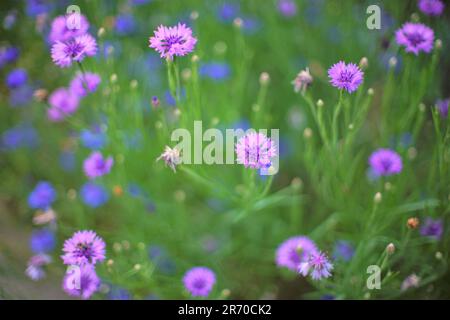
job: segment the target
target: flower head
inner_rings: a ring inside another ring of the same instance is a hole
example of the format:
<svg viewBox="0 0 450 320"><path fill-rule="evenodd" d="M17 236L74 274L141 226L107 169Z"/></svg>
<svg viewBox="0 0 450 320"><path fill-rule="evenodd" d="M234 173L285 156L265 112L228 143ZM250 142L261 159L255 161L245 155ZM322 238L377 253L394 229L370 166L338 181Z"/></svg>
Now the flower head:
<svg viewBox="0 0 450 320"><path fill-rule="evenodd" d="M307 261L301 263L297 271L304 276L311 275L312 280L319 280L323 278L327 278L331 276L331 270L333 269L333 265L329 261L326 255L322 252L318 252L310 255Z"/></svg>
<svg viewBox="0 0 450 320"><path fill-rule="evenodd" d="M25 272L27 276L31 279L35 281L39 280L45 277L46 273L45 274L44 266L49 264L52 260L50 256L46 254L38 254L36 255L31 257L28 262L27 264L27 268Z"/></svg>
<svg viewBox="0 0 450 320"><path fill-rule="evenodd" d="M405 278L401 285L401 291L405 291L411 288L417 288L419 285L421 279L414 273Z"/></svg>
<svg viewBox="0 0 450 320"><path fill-rule="evenodd" d="M294 86L294 91L297 93L301 91L303 93L305 92L309 85L313 82L313 78L310 73L308 68L304 69L306 70L302 70L297 74L296 78L291 82Z"/></svg>
<svg viewBox="0 0 450 320"><path fill-rule="evenodd" d="M272 158L277 157L277 150L275 145L272 140L262 133L250 132L239 139L237 143L235 148L237 156L237 163L242 164L247 168L251 168L255 169L268 168L272 163Z"/></svg>
<svg viewBox="0 0 450 320"><path fill-rule="evenodd" d="M85 204L93 208L99 207L107 202L109 198L109 195L106 189L102 186L91 182L88 182L81 187L80 193L82 200Z"/></svg>
<svg viewBox="0 0 450 320"><path fill-rule="evenodd" d="M62 258L64 264L69 265L75 265L82 266L80 265L90 264L94 265L98 262L104 261L105 257L105 242L93 231L78 231L70 238L65 241L63 248L64 254L61 258Z"/></svg>
<svg viewBox="0 0 450 320"><path fill-rule="evenodd" d="M70 90L63 88L59 88L51 93L48 100L50 107L47 111L47 115L49 120L57 122L63 120L67 116L74 113L77 109L79 104L79 97Z"/></svg>
<svg viewBox="0 0 450 320"><path fill-rule="evenodd" d="M150 44L149 47L155 49L159 53L162 58L166 58L172 60L174 56L183 56L193 51L197 40L196 38L192 36L192 30L184 24L179 23L177 26L167 27L160 25L156 31L154 31L154 36L149 39Z"/></svg>
<svg viewBox="0 0 450 320"><path fill-rule="evenodd" d="M328 71L328 75L330 79L330 83L335 87L340 89L344 89L350 93L355 92L363 81L364 74L356 64L352 63L346 65L344 61L340 61L332 66Z"/></svg>
<svg viewBox="0 0 450 320"><path fill-rule="evenodd" d="M6 81L7 86L11 89L17 88L21 86L27 82L28 76L26 70L20 68L12 70L7 76Z"/></svg>
<svg viewBox="0 0 450 320"><path fill-rule="evenodd" d="M450 102L450 98L449 98L442 100L438 100L436 103L437 108L442 118L447 118L448 114L449 106Z"/></svg>
<svg viewBox="0 0 450 320"><path fill-rule="evenodd" d="M379 149L373 152L369 158L369 163L371 168L373 172L376 176L388 176L400 173L402 170L402 160L399 154L392 150L388 149Z"/></svg>
<svg viewBox="0 0 450 320"><path fill-rule="evenodd" d="M100 75L93 73L88 72L84 74L80 73L79 72L76 76L70 83L70 90L75 94L81 97L85 97L88 93L95 92L97 88L101 81Z"/></svg>
<svg viewBox="0 0 450 320"><path fill-rule="evenodd" d="M48 253L52 251L55 247L56 243L56 240L54 232L49 229L45 228L42 229L33 231L33 232L30 239L30 246L32 251L37 254L40 253Z"/></svg>
<svg viewBox="0 0 450 320"><path fill-rule="evenodd" d="M213 271L208 268L204 267L195 267L186 272L183 278L183 282L186 289L190 292L192 296L200 296L207 297L212 289L216 281L215 275Z"/></svg>
<svg viewBox="0 0 450 320"><path fill-rule="evenodd" d="M343 261L349 261L353 257L355 250L352 244L347 241L343 240L339 240L335 245L333 254L333 258L336 259L340 259Z"/></svg>
<svg viewBox="0 0 450 320"><path fill-rule="evenodd" d="M181 163L180 152L176 147L172 149L168 146L166 146L164 152L157 159L158 162L161 158L165 162L167 166L171 168L175 173L176 171L176 166Z"/></svg>
<svg viewBox="0 0 450 320"><path fill-rule="evenodd" d="M419 0L418 2L418 6L420 10L421 11L425 14L431 16L437 16L441 15L444 10L445 5L444 5L443 1L439 0Z"/></svg>
<svg viewBox="0 0 450 320"><path fill-rule="evenodd" d="M297 8L296 3L292 0L278 0L278 9L280 13L286 17L290 17L295 16L297 12Z"/></svg>
<svg viewBox="0 0 450 320"><path fill-rule="evenodd" d="M49 208L56 198L56 193L52 185L45 181L40 181L36 186L30 194L28 198L28 203L31 209L40 209L44 210Z"/></svg>
<svg viewBox="0 0 450 320"><path fill-rule="evenodd" d="M58 40L51 48L51 54L53 62L57 65L63 68L68 67L75 61L80 62L87 56L92 56L96 54L97 50L97 45L96 41L90 34L85 34L63 42Z"/></svg>
<svg viewBox="0 0 450 320"><path fill-rule="evenodd" d="M442 219L433 219L430 217L428 217L420 229L420 235L425 236L436 240L440 240L441 237L443 232L443 226Z"/></svg>
<svg viewBox="0 0 450 320"><path fill-rule="evenodd" d="M58 41L64 42L72 39L78 36L86 34L89 28L89 23L87 19L84 15L80 14L70 14L66 16L58 16L52 21L51 28L48 39L51 44L52 44Z"/></svg>
<svg viewBox="0 0 450 320"><path fill-rule="evenodd" d="M86 176L92 179L93 178L99 177L109 173L113 164L113 157L104 158L101 152L95 151L85 160L83 166Z"/></svg>
<svg viewBox="0 0 450 320"><path fill-rule="evenodd" d="M68 270L63 280L63 290L71 296L79 297L80 296L84 299L89 299L98 289L100 285L100 280L96 273L94 267L91 265L87 264L82 266L77 270L76 269Z"/></svg>
<svg viewBox="0 0 450 320"><path fill-rule="evenodd" d="M285 267L293 271L297 271L299 264L306 261L310 255L317 252L317 248L315 244L312 240L305 236L296 236L290 238L285 241L277 248L276 253L276 262L277 266L281 267Z"/></svg>
<svg viewBox="0 0 450 320"><path fill-rule="evenodd" d="M83 129L80 133L80 141L83 146L90 149L97 150L103 148L107 142L107 137L103 130L102 130L100 126L93 126L92 128L88 129Z"/></svg>
<svg viewBox="0 0 450 320"><path fill-rule="evenodd" d="M417 55L422 51L428 53L432 51L434 40L434 33L432 29L423 24L417 23L411 23L409 22L404 24L401 28L396 31L396 41L398 45L405 47L405 52L410 52Z"/></svg>

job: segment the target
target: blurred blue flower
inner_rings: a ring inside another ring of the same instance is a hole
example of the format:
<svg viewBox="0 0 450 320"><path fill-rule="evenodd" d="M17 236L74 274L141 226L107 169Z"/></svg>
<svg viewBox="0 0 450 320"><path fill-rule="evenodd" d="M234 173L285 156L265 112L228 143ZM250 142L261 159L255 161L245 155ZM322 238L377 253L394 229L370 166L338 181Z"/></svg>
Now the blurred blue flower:
<svg viewBox="0 0 450 320"><path fill-rule="evenodd" d="M202 77L211 79L215 81L219 81L224 80L229 78L230 74L231 73L229 64L228 64L224 62L211 62L207 63L204 63L200 66L199 71L200 76Z"/></svg>
<svg viewBox="0 0 450 320"><path fill-rule="evenodd" d="M241 119L231 124L231 128L235 130L240 129L244 130L245 131L251 128L251 126L250 122L246 119Z"/></svg>
<svg viewBox="0 0 450 320"><path fill-rule="evenodd" d="M80 139L83 146L92 150L97 150L101 149L106 145L107 141L107 137L105 133L101 130L100 126L94 126L90 129L83 129L80 134Z"/></svg>
<svg viewBox="0 0 450 320"><path fill-rule="evenodd" d="M220 22L229 23L233 21L240 13L240 7L238 3L232 2L226 2L222 4L217 8L217 16Z"/></svg>
<svg viewBox="0 0 450 320"><path fill-rule="evenodd" d="M44 210L49 208L56 198L56 192L53 187L49 182L44 181L40 181L36 186L33 191L29 194L28 201L30 208L35 209L40 209Z"/></svg>
<svg viewBox="0 0 450 320"><path fill-rule="evenodd" d="M80 193L82 201L87 205L93 208L100 207L108 201L109 197L108 191L102 186L98 184L91 182L86 182L81 188Z"/></svg>
<svg viewBox="0 0 450 320"><path fill-rule="evenodd" d="M350 260L353 257L355 250L353 246L350 242L344 240L341 240L337 241L334 247L333 256L333 258L338 260L340 259L346 262Z"/></svg>
<svg viewBox="0 0 450 320"><path fill-rule="evenodd" d="M75 168L76 164L76 160L75 153L71 151L63 151L60 153L59 162L61 167L64 171L68 172L72 172Z"/></svg>
<svg viewBox="0 0 450 320"><path fill-rule="evenodd" d="M26 3L26 14L31 17L35 17L41 14L44 14L49 12L52 8L50 1L46 0L27 0Z"/></svg>
<svg viewBox="0 0 450 320"><path fill-rule="evenodd" d="M11 107L21 107L25 106L30 103L33 97L33 92L34 92L33 88L27 85L23 85L23 86L14 89L10 91L9 102Z"/></svg>
<svg viewBox="0 0 450 320"><path fill-rule="evenodd" d="M176 266L174 261L171 259L166 250L162 247L158 245L151 245L148 250L149 255L149 259L154 263L155 263L157 269L161 272L165 274L174 274L176 270Z"/></svg>
<svg viewBox="0 0 450 320"><path fill-rule="evenodd" d="M0 68L7 64L15 62L18 58L20 53L18 48L16 47L0 47Z"/></svg>
<svg viewBox="0 0 450 320"><path fill-rule="evenodd" d="M244 17L242 18L243 24L242 26L244 33L251 35L254 34L260 30L262 24L260 20L256 18L252 17Z"/></svg>
<svg viewBox="0 0 450 320"><path fill-rule="evenodd" d="M133 298L132 297L131 293L127 290L118 286L112 285L107 295L107 299L112 300L130 300Z"/></svg>
<svg viewBox="0 0 450 320"><path fill-rule="evenodd" d="M138 6L148 4L152 2L154 0L130 0L130 5L134 6Z"/></svg>
<svg viewBox="0 0 450 320"><path fill-rule="evenodd" d="M29 148L33 148L37 146L39 141L38 140L38 134L34 128L27 124L20 124L17 126L9 129L3 133L2 137L1 148L8 150L15 150L22 147Z"/></svg>
<svg viewBox="0 0 450 320"><path fill-rule="evenodd" d="M21 68L18 68L13 70L7 75L6 81L6 85L11 89L17 88L20 87L26 83L28 79L28 76L27 71Z"/></svg>
<svg viewBox="0 0 450 320"><path fill-rule="evenodd" d="M139 197L143 195L143 192L140 186L134 183L129 183L127 186L127 190L130 195L134 197Z"/></svg>
<svg viewBox="0 0 450 320"><path fill-rule="evenodd" d="M42 228L44 229L34 230L32 233L30 239L30 247L34 254L42 253L47 253L52 252L56 245L56 238L54 232L47 228Z"/></svg>
<svg viewBox="0 0 450 320"><path fill-rule="evenodd" d="M129 35L136 31L137 26L136 23L135 18L130 14L121 14L116 17L115 24L115 30L117 34L122 36L127 35Z"/></svg>
<svg viewBox="0 0 450 320"><path fill-rule="evenodd" d="M167 105L172 106L176 106L176 101L174 97L172 95L168 89L164 94ZM181 88L181 93L180 98L182 101L184 97L185 99L186 94L186 90L183 88Z"/></svg>
<svg viewBox="0 0 450 320"><path fill-rule="evenodd" d="M131 150L139 149L142 147L143 141L143 137L142 132L138 131L134 132L124 132L124 143L126 147L127 148Z"/></svg>

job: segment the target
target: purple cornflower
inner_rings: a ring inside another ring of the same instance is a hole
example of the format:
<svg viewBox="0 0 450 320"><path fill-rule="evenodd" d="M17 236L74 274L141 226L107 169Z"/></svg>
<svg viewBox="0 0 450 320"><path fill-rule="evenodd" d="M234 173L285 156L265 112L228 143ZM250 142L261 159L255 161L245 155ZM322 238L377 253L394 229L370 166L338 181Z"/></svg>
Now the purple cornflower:
<svg viewBox="0 0 450 320"><path fill-rule="evenodd" d="M337 241L334 247L333 258L336 259L340 259L346 262L350 260L353 257L355 250L352 244L347 241L343 240Z"/></svg>
<svg viewBox="0 0 450 320"><path fill-rule="evenodd" d="M371 168L373 173L377 176L388 176L398 174L402 171L402 160L399 154L392 150L388 149L382 149L382 148L373 152L369 158L369 164Z"/></svg>
<svg viewBox="0 0 450 320"><path fill-rule="evenodd" d="M193 297L198 296L207 297L212 289L216 281L215 275L213 271L208 268L204 267L194 267L186 272L183 278L184 287L190 292Z"/></svg>
<svg viewBox="0 0 450 320"><path fill-rule="evenodd" d="M448 113L450 101L450 98L446 99L437 101L436 104L438 110L441 116L441 117L446 118L448 117Z"/></svg>
<svg viewBox="0 0 450 320"><path fill-rule="evenodd" d="M44 253L50 253L55 248L56 242L56 238L54 232L47 228L42 229L33 231L30 240L30 247L34 254Z"/></svg>
<svg viewBox="0 0 450 320"><path fill-rule="evenodd" d="M50 95L48 100L50 107L47 111L48 118L52 121L61 121L67 116L74 113L77 109L79 104L79 97L70 90L63 88L58 88Z"/></svg>
<svg viewBox="0 0 450 320"><path fill-rule="evenodd" d="M441 237L443 232L443 226L442 219L435 219L435 220L430 217L427 217L424 223L420 229L420 235L425 236L436 240L440 240Z"/></svg>
<svg viewBox="0 0 450 320"><path fill-rule="evenodd" d="M237 162L244 165L246 168L250 168L257 169L266 168L270 167L272 158L277 156L277 152L275 144L272 140L262 133L251 132L245 135L239 139L236 145Z"/></svg>
<svg viewBox="0 0 450 320"><path fill-rule="evenodd" d="M7 86L11 89L17 88L20 87L26 83L28 79L28 76L26 70L20 68L12 70L7 76L6 81Z"/></svg>
<svg viewBox="0 0 450 320"><path fill-rule="evenodd" d="M105 257L105 242L93 231L78 231L70 238L65 241L63 247L64 255L60 257L62 258L64 264L69 265L81 265L90 264L94 265L98 262L104 261Z"/></svg>
<svg viewBox="0 0 450 320"><path fill-rule="evenodd" d="M166 146L164 151L157 159L158 162L161 158L165 163L168 167L170 167L175 173L176 171L176 166L180 164L181 163L180 152L176 147L172 149L168 146Z"/></svg>
<svg viewBox="0 0 450 320"><path fill-rule="evenodd" d="M406 22L401 28L397 30L395 35L397 44L405 47L405 52L410 52L416 55L421 51L428 53L433 49L434 37L434 33L432 29L423 24L418 23L414 23Z"/></svg>
<svg viewBox="0 0 450 320"><path fill-rule="evenodd" d="M297 11L297 7L295 2L292 0L278 0L278 9L281 14L287 17L291 17L296 15Z"/></svg>
<svg viewBox="0 0 450 320"><path fill-rule="evenodd" d="M58 41L64 42L72 39L79 36L86 34L89 28L89 23L86 17L83 15L70 14L66 16L59 16L54 19L51 26L51 30L48 37L50 43L52 44Z"/></svg>
<svg viewBox="0 0 450 320"><path fill-rule="evenodd" d="M49 264L52 260L50 256L46 254L38 254L36 255L31 257L28 262L27 264L27 268L25 272L27 276L31 279L35 281L40 280L45 277L46 273L45 274L44 266Z"/></svg>
<svg viewBox="0 0 450 320"><path fill-rule="evenodd" d="M102 176L109 173L113 164L113 157L104 158L101 152L95 151L85 160L83 165L84 171L87 177L92 179L98 177Z"/></svg>
<svg viewBox="0 0 450 320"><path fill-rule="evenodd" d="M327 278L331 276L331 270L333 269L333 265L329 261L326 255L322 252L318 252L310 255L306 262L302 262L298 268L298 272L304 276L311 275L312 280L319 280L323 278Z"/></svg>
<svg viewBox="0 0 450 320"><path fill-rule="evenodd" d="M418 2L418 6L420 10L421 11L425 14L431 16L437 16L441 15L444 10L445 5L444 4L441 0L419 0Z"/></svg>
<svg viewBox="0 0 450 320"><path fill-rule="evenodd" d="M292 83L294 87L294 91L297 93L301 91L302 93L303 94L311 83L312 83L313 79L309 71L309 68L304 69L306 70L301 70L297 75L295 79L290 83Z"/></svg>
<svg viewBox="0 0 450 320"><path fill-rule="evenodd" d="M88 264L79 267L79 269L68 270L63 280L63 290L71 296L81 297L84 299L89 299L98 289L100 285L100 279L97 275L93 266Z"/></svg>
<svg viewBox="0 0 450 320"><path fill-rule="evenodd" d="M28 198L28 203L31 209L38 209L45 210L49 208L56 198L56 193L52 185L45 181L40 181L36 186L30 194Z"/></svg>
<svg viewBox="0 0 450 320"><path fill-rule="evenodd" d="M312 240L305 236L296 236L290 238L285 241L277 248L276 253L276 262L277 266L281 267L285 267L293 271L297 271L299 264L306 261L310 255L317 252L317 248L315 244Z"/></svg>
<svg viewBox="0 0 450 320"><path fill-rule="evenodd" d="M151 105L155 108L159 107L160 103L160 101L158 97L157 96L153 96L151 100Z"/></svg>
<svg viewBox="0 0 450 320"><path fill-rule="evenodd" d="M99 207L107 202L109 198L109 195L106 189L102 186L91 182L88 182L82 186L80 191L80 195L84 203L89 206L93 208Z"/></svg>
<svg viewBox="0 0 450 320"><path fill-rule="evenodd" d="M193 51L197 40L196 38L192 36L192 30L184 24L179 23L177 26L167 27L160 25L156 31L154 31L154 36L149 39L150 44L149 47L154 49L160 54L161 58L166 58L172 60L174 56L183 56Z"/></svg>
<svg viewBox="0 0 450 320"><path fill-rule="evenodd" d="M340 61L332 66L328 71L328 75L330 79L330 83L335 87L340 89L344 89L350 93L355 92L363 81L364 74L356 64L352 63L346 65L344 61Z"/></svg>
<svg viewBox="0 0 450 320"><path fill-rule="evenodd" d="M54 63L62 68L71 66L73 61L80 62L87 56L92 56L96 54L97 50L97 45L96 41L92 36L88 34L83 34L85 35L78 36L65 42L58 41L52 46L51 51L51 56Z"/></svg>
<svg viewBox="0 0 450 320"><path fill-rule="evenodd" d="M78 96L83 97L87 95L88 93L95 92L98 86L101 82L101 77L97 74L88 72L84 74L80 73L77 74L70 84L70 90Z"/></svg>
<svg viewBox="0 0 450 320"><path fill-rule="evenodd" d="M419 286L421 279L414 273L405 278L401 285L401 291L405 291L411 288L416 288Z"/></svg>

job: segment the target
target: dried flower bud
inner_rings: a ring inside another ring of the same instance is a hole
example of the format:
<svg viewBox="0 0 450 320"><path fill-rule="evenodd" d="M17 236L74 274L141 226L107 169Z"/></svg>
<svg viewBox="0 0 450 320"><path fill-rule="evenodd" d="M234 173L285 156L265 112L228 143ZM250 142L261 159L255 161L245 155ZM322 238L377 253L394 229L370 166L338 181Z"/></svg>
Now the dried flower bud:
<svg viewBox="0 0 450 320"><path fill-rule="evenodd" d="M411 229L417 229L419 225L419 219L415 217L412 217L407 220L407 227Z"/></svg>
<svg viewBox="0 0 450 320"><path fill-rule="evenodd" d="M395 248L396 249L394 244L393 243L389 243L386 248L386 252L390 255L391 255L395 252Z"/></svg>
<svg viewBox="0 0 450 320"><path fill-rule="evenodd" d="M382 194L379 192L377 192L374 197L374 202L378 204L379 203L382 201Z"/></svg>

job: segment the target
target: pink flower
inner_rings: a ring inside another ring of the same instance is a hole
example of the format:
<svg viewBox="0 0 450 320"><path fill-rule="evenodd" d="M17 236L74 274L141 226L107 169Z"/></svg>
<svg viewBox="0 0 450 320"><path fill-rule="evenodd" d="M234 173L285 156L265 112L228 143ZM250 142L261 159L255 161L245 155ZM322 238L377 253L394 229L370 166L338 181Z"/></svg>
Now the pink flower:
<svg viewBox="0 0 450 320"><path fill-rule="evenodd" d="M113 164L113 160L111 156L105 159L101 153L97 151L95 151L85 160L83 166L86 176L92 179L93 178L99 177L109 173Z"/></svg>
<svg viewBox="0 0 450 320"><path fill-rule="evenodd" d="M196 38L192 36L192 30L184 24L179 23L177 26L167 27L160 25L156 31L154 31L154 36L149 39L150 44L149 47L155 49L159 53L162 58L166 58L172 60L174 56L183 56L193 51L197 40Z"/></svg>

